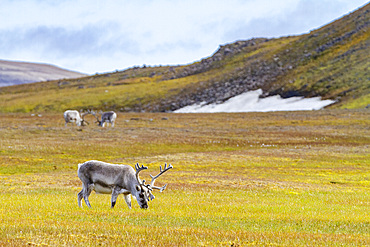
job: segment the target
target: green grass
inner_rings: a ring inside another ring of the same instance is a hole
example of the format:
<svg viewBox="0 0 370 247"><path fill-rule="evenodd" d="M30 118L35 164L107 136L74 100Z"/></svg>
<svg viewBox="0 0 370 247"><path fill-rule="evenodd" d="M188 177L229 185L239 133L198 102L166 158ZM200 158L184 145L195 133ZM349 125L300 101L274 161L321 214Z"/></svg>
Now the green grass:
<svg viewBox="0 0 370 247"><path fill-rule="evenodd" d="M74 126L65 127L61 114L45 114L41 117L24 114L1 114L0 131L0 245L11 246L39 245L64 246L240 246L367 246L370 241L370 219L368 212L370 199L369 112L349 110L326 111L222 114L119 114L115 128L102 128L92 125L81 128ZM149 203L149 210L141 210L133 199L133 209L129 210L121 196L114 209L110 209L110 196L92 193L90 200L93 208L77 208L77 194L82 188L76 173L77 164L92 159L96 159L108 162L133 165L138 162L149 167L141 176L146 179L159 171L159 166L169 162L175 167L159 179L158 185L169 184L163 193L155 193L156 199Z"/></svg>

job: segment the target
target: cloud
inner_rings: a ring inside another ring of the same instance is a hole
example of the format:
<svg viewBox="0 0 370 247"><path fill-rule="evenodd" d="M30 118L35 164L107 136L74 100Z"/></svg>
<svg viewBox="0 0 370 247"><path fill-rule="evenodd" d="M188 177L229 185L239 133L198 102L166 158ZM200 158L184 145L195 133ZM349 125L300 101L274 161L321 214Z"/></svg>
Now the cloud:
<svg viewBox="0 0 370 247"><path fill-rule="evenodd" d="M243 22L226 32L225 33L224 37L231 39L231 41L239 39L247 39L253 37L266 37L268 38L302 34L318 28L329 23L335 19L339 18L344 15L347 14L349 9L353 9L361 6L361 1L356 1L359 3L348 1L343 1L325 0L317 1L301 0L296 2L293 8L286 8L284 12L277 15L265 16L261 16L252 19L247 22Z"/></svg>
<svg viewBox="0 0 370 247"><path fill-rule="evenodd" d="M262 0L258 1L250 0L189 0L185 1L175 0L139 0L135 1L121 0L92 1L88 0L63 0L59 1L43 0L4 0L0 12L0 59L25 60L39 62L46 62L87 73L110 71L143 64L155 65L162 64L178 64L189 63L210 55L222 44L254 37L277 37L283 35L302 33L324 24L358 6L366 1L358 0L349 1L339 0L284 0L278 1Z"/></svg>
<svg viewBox="0 0 370 247"><path fill-rule="evenodd" d="M112 32L114 32L115 25L109 24L104 25L90 25L84 26L79 29L69 29L65 27L58 27L40 26L28 29L12 30L0 30L0 49L7 50L31 49L37 52L45 54L45 55L51 52L58 56L71 56L74 54L83 54L96 52L103 48L106 50L110 47L109 41L105 37L110 36ZM126 46L131 42L126 39ZM122 44L122 38L120 42Z"/></svg>

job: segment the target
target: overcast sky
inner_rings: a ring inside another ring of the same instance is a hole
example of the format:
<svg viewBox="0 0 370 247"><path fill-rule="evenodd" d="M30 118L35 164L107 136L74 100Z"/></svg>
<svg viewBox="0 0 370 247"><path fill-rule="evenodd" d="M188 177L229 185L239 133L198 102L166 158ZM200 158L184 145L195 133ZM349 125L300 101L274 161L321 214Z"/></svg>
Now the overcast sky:
<svg viewBox="0 0 370 247"><path fill-rule="evenodd" d="M0 0L0 59L48 63L72 70L91 74L125 69L137 65L164 65L187 64L212 55L220 45L240 40L245 40L255 37L277 37L305 33L322 26L364 5L369 1L361 0L194 0L57 0Z"/></svg>

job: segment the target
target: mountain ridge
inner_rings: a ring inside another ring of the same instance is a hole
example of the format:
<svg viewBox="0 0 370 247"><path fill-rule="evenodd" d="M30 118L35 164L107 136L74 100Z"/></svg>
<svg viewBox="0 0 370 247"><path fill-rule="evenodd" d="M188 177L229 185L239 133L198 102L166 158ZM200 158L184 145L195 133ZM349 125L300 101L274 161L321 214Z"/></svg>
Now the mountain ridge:
<svg viewBox="0 0 370 247"><path fill-rule="evenodd" d="M0 87L5 86L9 86L19 84L51 80L67 78L74 78L86 76L86 74L81 73L61 68L54 65L42 63L24 62L18 61L0 60Z"/></svg>
<svg viewBox="0 0 370 247"><path fill-rule="evenodd" d="M370 53L370 33L368 29L370 22L370 3L361 8L316 30L306 34L276 38L255 38L248 40L241 40L220 46L214 54L197 62L187 65L150 67L150 66L134 67L125 70L68 80L61 80L0 88L0 109L4 112L59 111L71 108L78 109L94 109L143 112L158 112L173 111L189 105L204 102L211 104L223 102L247 91L262 89L264 98L278 94L285 98L295 96L314 97L318 96L337 101L329 108L366 108L370 103L370 85L369 81ZM33 95L32 90L38 91L44 97ZM12 100L22 96L21 103Z"/></svg>

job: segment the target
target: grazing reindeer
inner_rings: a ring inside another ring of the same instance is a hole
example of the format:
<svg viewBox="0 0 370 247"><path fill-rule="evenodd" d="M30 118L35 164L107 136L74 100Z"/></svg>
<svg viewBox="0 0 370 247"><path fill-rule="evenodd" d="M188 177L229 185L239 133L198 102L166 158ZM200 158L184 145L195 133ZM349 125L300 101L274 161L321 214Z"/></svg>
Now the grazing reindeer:
<svg viewBox="0 0 370 247"><path fill-rule="evenodd" d="M111 124L111 127L114 127L114 123L116 119L117 115L114 111L108 111L110 112L106 112L102 113L100 121L98 117L97 117L95 112L92 112L92 114L96 117L98 125L99 126L104 127L106 122Z"/></svg>
<svg viewBox="0 0 370 247"><path fill-rule="evenodd" d="M78 194L78 203L79 207L82 207L81 202L83 198L87 206L91 207L88 198L93 189L96 193L111 194L111 209L115 206L118 195L122 193L128 206L131 210L131 199L130 194L135 197L141 209L145 209L148 208L148 201L155 198L152 192L154 188L161 192L166 188L167 184L162 187L158 187L154 186L155 180L165 172L174 167L170 164L165 164L164 169L160 166L160 173L155 176L150 175L152 179L151 184L145 184L145 180L140 181L139 174L142 170L148 169L142 165L141 168L138 163L135 166L135 171L130 165L123 165L113 164L92 160L78 165L78 176L82 182L82 189Z"/></svg>
<svg viewBox="0 0 370 247"><path fill-rule="evenodd" d="M65 126L69 123L75 122L77 126L84 126L90 123L84 120L84 116L90 113L90 112L85 113L81 114L81 118L79 112L75 110L67 110L64 112Z"/></svg>

